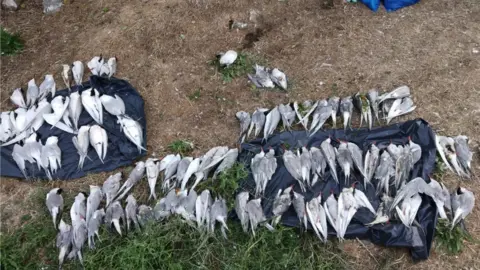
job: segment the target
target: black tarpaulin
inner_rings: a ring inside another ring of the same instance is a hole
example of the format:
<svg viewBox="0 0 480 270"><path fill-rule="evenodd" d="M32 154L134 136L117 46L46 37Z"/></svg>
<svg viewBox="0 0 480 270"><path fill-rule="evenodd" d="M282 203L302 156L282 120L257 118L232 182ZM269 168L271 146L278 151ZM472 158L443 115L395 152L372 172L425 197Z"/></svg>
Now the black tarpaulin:
<svg viewBox="0 0 480 270"><path fill-rule="evenodd" d="M324 140L330 137L333 145L338 146L337 140L349 141L358 145L365 153L371 144L375 143L382 153L391 142L397 145L406 145L410 139L422 147L422 159L416 163L410 178L419 177L426 179L434 170L436 151L434 135L427 122L421 119L417 119L384 127L380 127L369 130L365 128L344 131L343 129L319 131L310 138L305 131L284 132L271 136L265 144L259 139L242 144L242 152L238 158L249 166L252 157L261 150L262 146L265 150L271 146L275 151L277 158L277 170L267 185L262 204L265 214L270 218L273 200L279 189L284 189L298 182L288 173L284 165L282 157L284 151L282 145L291 150L304 146L308 149L312 146L319 147ZM391 247L405 247L410 249L413 259L418 260L427 259L428 257L435 230L437 209L432 199L422 195L423 200L416 218L421 228L414 226L408 228L399 221L392 220L387 224L380 224L369 227L362 225L374 220L374 215L365 208L360 208L351 221L344 238L354 238L367 239L376 244ZM322 192L322 203L333 191L337 196L345 185L349 187L358 180L356 187L364 192L376 210L380 203L380 198L376 196L375 187L368 185L366 191L358 171L353 170L349 182L345 183L343 173L337 164L337 170L340 184L337 184L327 169L325 181L320 181L310 190L304 194L306 202ZM299 220L292 206L282 217L282 224L289 226L299 226ZM254 194L255 185L251 172L249 176L241 185L241 189L250 191ZM329 225L329 237L335 237L337 232ZM301 193L299 186L295 184L294 191Z"/></svg>
<svg viewBox="0 0 480 270"><path fill-rule="evenodd" d="M59 141L58 144L62 152L62 166L52 177L55 179L67 180L82 177L90 173L94 173L113 170L121 166L125 166L130 164L136 159L145 155L145 151L139 152L137 148L122 132L116 118L104 110L103 113L103 123L102 127L106 130L108 138L108 145L107 154L103 164L92 146L89 147L88 156L85 160L83 169L78 169L79 156L73 144L72 139L74 135L63 131L50 125L45 122L37 132L37 136L44 145L47 138L51 136L57 136ZM89 82L83 83L83 86L74 86L71 91L81 91L93 87L98 90L100 94L117 95L123 99L126 109L126 115L139 122L143 129L144 145L146 141L146 122L144 110L144 101L140 95L127 81L114 78L109 79L96 76L91 76ZM1 161L0 163L2 176L24 178L23 174L21 173L11 155L13 149L13 145L1 147ZM37 165L26 161L27 177L34 179L47 179L43 170L38 170ZM79 126L90 125L97 124L84 108L79 119ZM69 90L57 91L56 95L69 96Z"/></svg>

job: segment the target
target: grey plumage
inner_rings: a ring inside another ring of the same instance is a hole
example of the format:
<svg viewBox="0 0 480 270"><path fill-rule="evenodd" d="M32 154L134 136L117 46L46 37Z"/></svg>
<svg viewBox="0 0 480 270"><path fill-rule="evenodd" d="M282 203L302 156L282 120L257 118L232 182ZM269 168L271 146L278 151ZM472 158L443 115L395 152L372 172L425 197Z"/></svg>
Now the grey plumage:
<svg viewBox="0 0 480 270"><path fill-rule="evenodd" d="M347 143L341 141L336 151L336 158L341 168L344 173L345 179L345 183L348 183L350 178L351 171L353 164L352 156L351 155L349 149L348 151Z"/></svg>
<svg viewBox="0 0 480 270"><path fill-rule="evenodd" d="M303 195L294 191L293 192L293 199L292 203L295 211L299 220L299 226L302 227L302 221L304 226L306 230L308 228L308 224L306 212L305 207L305 200Z"/></svg>
<svg viewBox="0 0 480 270"><path fill-rule="evenodd" d="M54 188L47 193L46 198L46 205L49 212L52 217L53 224L55 229L57 228L57 220L61 215L63 211L63 204L64 204L62 195L61 194L63 190L60 188Z"/></svg>
<svg viewBox="0 0 480 270"><path fill-rule="evenodd" d="M103 224L103 220L105 216L105 211L103 208L95 211L87 224L88 244L88 245L90 249L95 249L95 235L100 242L99 229L102 224Z"/></svg>
<svg viewBox="0 0 480 270"><path fill-rule="evenodd" d="M86 222L83 218L77 223L72 223L73 227L72 242L72 249L69 255L68 256L69 259L77 258L83 267L83 263L82 250L84 244L87 239L87 227Z"/></svg>
<svg viewBox="0 0 480 270"><path fill-rule="evenodd" d="M448 219L445 209L447 209L450 213L451 211L451 199L450 194L448 190L443 183L440 183L435 180L436 179L430 178L430 182L429 185L432 189L434 195L433 199L437 207L437 210L441 219Z"/></svg>
<svg viewBox="0 0 480 270"><path fill-rule="evenodd" d="M193 158L191 157L183 157L178 164L176 173L175 177L177 181L177 185L181 185L183 179L187 171L190 164L193 160Z"/></svg>
<svg viewBox="0 0 480 270"><path fill-rule="evenodd" d="M264 140L266 141L270 135L272 135L276 128L281 118L281 116L277 106L276 106L267 114L266 119L264 130Z"/></svg>
<svg viewBox="0 0 480 270"><path fill-rule="evenodd" d="M370 184L376 170L379 164L380 160L379 150L377 146L374 144L372 144L367 152L365 156L364 167L365 172L364 175L364 188L367 189L367 184Z"/></svg>
<svg viewBox="0 0 480 270"><path fill-rule="evenodd" d="M457 157L458 164L460 165L461 171L463 175L469 178L471 177L471 163L473 154L472 153L469 149L468 144L469 140L468 137L467 137L463 135L459 135L454 138L454 142L455 150Z"/></svg>
<svg viewBox="0 0 480 270"><path fill-rule="evenodd" d="M143 149L145 152L146 150L147 149L143 146L144 142L143 129L141 125L136 121L129 117L125 115L120 115L122 116L117 116L118 120L117 123L119 123L121 127L121 129L129 140L136 146L139 153L141 153Z"/></svg>
<svg viewBox="0 0 480 270"><path fill-rule="evenodd" d="M390 109L386 118L387 124L394 118L411 112L415 110L417 106L414 106L413 101L410 97L406 97L404 98L395 100Z"/></svg>
<svg viewBox="0 0 480 270"><path fill-rule="evenodd" d="M135 228L140 229L139 224L137 218L137 203L135 198L131 194L127 197L126 201L127 203L125 209L125 215L127 227L127 231L131 231L130 227L131 223L134 223Z"/></svg>
<svg viewBox="0 0 480 270"><path fill-rule="evenodd" d="M148 181L148 185L150 190L150 194L149 195L148 200L152 199L152 198L156 200L157 199L155 189L159 173L160 173L158 165L158 160L153 158L148 158L145 163L147 177Z"/></svg>
<svg viewBox="0 0 480 270"><path fill-rule="evenodd" d="M16 88L12 93L11 97L10 95L10 100L17 106L21 108L27 108L23 95L23 92L21 88Z"/></svg>
<svg viewBox="0 0 480 270"><path fill-rule="evenodd" d="M336 128L336 118L339 108L340 102L340 98L336 96L335 96L328 98L328 102L331 107L331 116L333 124L333 128Z"/></svg>
<svg viewBox="0 0 480 270"><path fill-rule="evenodd" d="M293 186L289 186L291 187L287 187L283 192L280 188L274 200L272 210L273 218L272 222L272 226L275 227L280 221L282 215L288 210L292 203L291 194Z"/></svg>
<svg viewBox="0 0 480 270"><path fill-rule="evenodd" d="M301 177L305 185L312 186L310 180L310 173L312 165L312 157L310 152L306 147L302 147L302 151L300 156L301 170Z"/></svg>
<svg viewBox="0 0 480 270"><path fill-rule="evenodd" d="M337 227L338 207L338 203L333 193L332 192L324 203L324 207L327 218L327 220L329 223L334 229L337 233Z"/></svg>
<svg viewBox="0 0 480 270"><path fill-rule="evenodd" d="M254 113L253 113L251 118L250 127L247 134L248 138L253 130L254 130L254 136L257 137L260 133L264 127L266 119L265 112L269 111L267 110L269 109L261 108L257 108Z"/></svg>
<svg viewBox="0 0 480 270"><path fill-rule="evenodd" d="M72 227L79 223L80 220L84 220L86 216L86 207L85 202L86 196L84 193L80 192L76 196L73 204L70 209L70 215L72 223Z"/></svg>
<svg viewBox="0 0 480 270"><path fill-rule="evenodd" d="M29 108L33 106L36 102L39 96L39 89L35 82L35 79L33 79L28 82L28 86L26 96L26 104Z"/></svg>
<svg viewBox="0 0 480 270"><path fill-rule="evenodd" d="M126 220L124 212L124 211L119 201L114 201L107 207L105 217L105 222L107 225L109 229L110 229L112 225L113 225L116 231L121 235L122 235L122 231L120 223L121 219L125 224Z"/></svg>
<svg viewBox="0 0 480 270"><path fill-rule="evenodd" d="M244 232L246 233L248 232L248 228L249 220L248 214L246 211L246 206L249 199L249 193L245 191L238 193L235 200L235 209L237 216L241 223Z"/></svg>
<svg viewBox="0 0 480 270"><path fill-rule="evenodd" d="M155 219L154 211L153 210L150 206L144 205L143 204L139 206L137 210L137 219L141 227L145 227L148 222Z"/></svg>
<svg viewBox="0 0 480 270"><path fill-rule="evenodd" d="M327 166L326 160L322 152L319 148L315 147L311 147L310 149L311 159L311 173L313 174L313 178L311 184L312 187L316 184L319 178L319 177L323 177Z"/></svg>
<svg viewBox="0 0 480 270"><path fill-rule="evenodd" d="M227 208L225 199L224 199L220 197L215 200L211 207L210 212L210 232L213 233L214 231L215 223L218 222L221 224L221 232L225 239L227 239L227 238L225 230L229 230L227 224L226 225L227 215Z"/></svg>
<svg viewBox="0 0 480 270"><path fill-rule="evenodd" d="M353 110L353 106L352 99L351 97L344 97L346 98L342 98L340 102L340 111L343 117L344 130L345 128L345 131L348 125L351 129L351 118Z"/></svg>
<svg viewBox="0 0 480 270"><path fill-rule="evenodd" d="M197 226L200 228L207 228L210 224L210 209L212 204L212 200L209 189L205 189L197 198L195 207Z"/></svg>
<svg viewBox="0 0 480 270"><path fill-rule="evenodd" d="M328 138L326 140L321 143L320 148L323 154L330 169L330 172L336 182L339 183L339 182L336 169L336 156L334 147L331 144L331 140L332 139Z"/></svg>
<svg viewBox="0 0 480 270"><path fill-rule="evenodd" d="M255 72L255 74L247 74L248 77L251 82L258 88L274 88L275 86L267 69L265 67L257 65L254 66Z"/></svg>
<svg viewBox="0 0 480 270"><path fill-rule="evenodd" d="M219 174L229 169L234 165L237 160L238 154L238 149L236 148L232 149L230 149L225 155L225 157L219 165L215 171L213 175L212 179L215 180Z"/></svg>
<svg viewBox="0 0 480 270"><path fill-rule="evenodd" d="M67 224L62 220L60 220L59 229L59 230L56 237L56 246L59 250L60 249L58 258L59 260L59 269L62 269L62 267L65 257L69 252L72 246L72 229L71 225Z"/></svg>
<svg viewBox="0 0 480 270"><path fill-rule="evenodd" d="M251 122L251 117L249 113L244 111L240 111L236 113L236 118L239 120L240 124L240 129L239 142L242 143L244 142L247 136L248 129Z"/></svg>
<svg viewBox="0 0 480 270"><path fill-rule="evenodd" d="M417 177L409 182L401 188L398 191L390 208L390 210L393 210L395 206L397 206L400 202L406 198L410 198L414 196L416 194L422 193L435 199L435 195L434 191L431 186L426 183L423 178Z"/></svg>
<svg viewBox="0 0 480 270"><path fill-rule="evenodd" d="M318 197L313 197L310 201L306 203L306 210L307 216L313 229L317 236L324 244L327 240L328 235L327 226L327 219L325 211L321 203L321 194L319 194Z"/></svg>
<svg viewBox="0 0 480 270"><path fill-rule="evenodd" d="M364 178L365 176L364 162L363 159L362 150L355 144L351 142L347 142L347 146L348 150L349 151L352 158L353 163L355 166L359 171Z"/></svg>
<svg viewBox="0 0 480 270"><path fill-rule="evenodd" d="M369 91L368 90L367 97L368 99L372 110L377 122L380 122L379 117L379 101L378 97L379 95L378 90L374 89L373 89Z"/></svg>
<svg viewBox="0 0 480 270"><path fill-rule="evenodd" d="M391 156L388 152L384 150L380 157L380 160L378 165L375 171L374 178L378 180L379 181L377 187L377 195L381 193L382 189L384 193L388 195L389 193L390 180L395 174L394 162Z"/></svg>
<svg viewBox="0 0 480 270"><path fill-rule="evenodd" d="M115 196L117 200L121 200L143 177L145 173L145 164L143 161L139 161L131 172L129 176L125 182L120 188L118 191L116 196Z"/></svg>
<svg viewBox="0 0 480 270"><path fill-rule="evenodd" d="M259 198L251 200L246 204L246 213L247 211L250 227L253 235L255 238L255 231L259 224L266 221L266 218L263 211L261 204L261 200L262 199Z"/></svg>
<svg viewBox="0 0 480 270"><path fill-rule="evenodd" d="M451 204L453 212L452 228L462 220L466 218L472 211L475 204L475 198L474 194L470 191L462 187L458 187L454 193L451 198Z"/></svg>
<svg viewBox="0 0 480 270"><path fill-rule="evenodd" d="M90 144L90 139L89 134L90 126L86 125L81 127L80 128L77 135L77 136L72 137L72 141L76 149L79 156L79 158L78 169L82 169L84 164L85 159L88 155L88 148Z"/></svg>
<svg viewBox="0 0 480 270"><path fill-rule="evenodd" d="M390 92L384 94L379 97L379 103L381 103L389 99L399 99L407 97L411 96L410 95L410 88L407 86L401 86L397 88L396 88Z"/></svg>
<svg viewBox="0 0 480 270"><path fill-rule="evenodd" d="M331 117L332 115L332 106L325 100L320 100L316 109L313 113L313 119L309 130L310 134L309 136L313 136L316 132L322 128L327 119Z"/></svg>
<svg viewBox="0 0 480 270"><path fill-rule="evenodd" d="M100 204L103 197L102 189L98 186L90 185L90 193L87 199L86 210L86 221L88 225L90 220L90 219L95 211L97 210Z"/></svg>
<svg viewBox="0 0 480 270"><path fill-rule="evenodd" d="M25 160L27 159L27 155L24 149L21 145L17 144L15 144L12 151L12 157L16 163L18 167L24 176L25 178L29 178L27 176L25 164Z"/></svg>
<svg viewBox="0 0 480 270"><path fill-rule="evenodd" d="M305 184L303 181L302 176L302 165L299 156L294 154L291 150L286 150L283 155L283 159L285 167L290 174L298 183L303 193L304 192L306 191Z"/></svg>
<svg viewBox="0 0 480 270"><path fill-rule="evenodd" d="M291 127L295 119L295 113L293 109L291 108L289 104L285 105L284 104L280 104L278 107L280 113L283 126L286 130L290 131L291 129Z"/></svg>
<svg viewBox="0 0 480 270"><path fill-rule="evenodd" d="M102 187L102 193L105 194L106 198L106 206L108 207L115 197L120 187L120 181L122 178L122 173L120 172L113 175L111 175L107 178Z"/></svg>

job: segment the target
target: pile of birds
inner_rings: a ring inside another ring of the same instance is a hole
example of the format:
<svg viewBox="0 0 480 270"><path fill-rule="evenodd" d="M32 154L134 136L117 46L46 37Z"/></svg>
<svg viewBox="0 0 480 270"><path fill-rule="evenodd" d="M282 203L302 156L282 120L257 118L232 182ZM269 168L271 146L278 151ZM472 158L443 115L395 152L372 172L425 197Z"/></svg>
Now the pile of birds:
<svg viewBox="0 0 480 270"><path fill-rule="evenodd" d="M379 95L378 90L374 89L370 90L367 94L358 93L353 96L348 96L341 99L336 96L316 101L307 100L300 104L297 101L292 104L281 104L270 110L265 108L257 108L251 116L248 112L240 111L235 114L240 123L240 142L244 141L253 133L254 137L258 137L263 129L263 139L266 140L272 135L281 121L285 130L291 131L294 124L301 124L311 137L323 127L325 123L331 118L333 128L336 128L337 118L338 113L342 116L344 129L351 128L352 115L355 107L360 114L360 128L364 121L370 130L374 123L374 117L380 124L380 119L384 119L388 125L393 118L415 111L415 107L411 98L410 88L407 86L401 86L389 92Z"/></svg>
<svg viewBox="0 0 480 270"><path fill-rule="evenodd" d="M431 197L437 206L440 218L451 219L452 228L462 220L472 211L475 201L473 193L462 187L457 188L451 195L444 185L431 178L428 184L421 177L407 181L405 175L404 160L410 160L413 164L418 160L419 146L411 141L405 146L388 145L385 149L379 149L373 144L364 159L361 153L351 142L341 142L336 149L331 143L331 139L326 139L318 148L302 149L302 154L283 149L282 158L288 171L297 182L283 190L279 189L274 199L271 213L265 213L262 204L263 193L269 184L277 185L269 182L278 167L274 149L269 149L267 153L262 150L251 159L251 169L256 186L254 192L242 191L237 193L234 204L236 213L244 231L254 235L258 226L263 226L272 231L279 224L283 214L292 206L297 214L301 227L312 229L322 242L328 241L329 225L336 233L338 238L342 240L353 217L359 208L367 208L372 214L373 218L366 226L386 223L393 220L400 220L406 227L420 226L415 219L422 200L421 194ZM60 267L66 257L70 259L78 258L83 264L82 250L86 242L91 249L95 249L95 238L99 239L99 229L104 224L109 231L115 231L121 236L130 231L141 230L149 221L162 221L173 215L178 215L188 224L208 233L213 233L218 222L222 235L227 239L227 199L219 196L213 199L210 191L204 188L199 196L195 189L199 183L212 175L213 179L233 166L238 156L238 149L217 146L198 158L170 154L161 159L153 158L138 162L122 185L122 173L117 173L108 177L102 186L90 186L90 194L79 193L70 209L71 225L66 223L61 217L64 206L60 188L54 188L46 195L46 205L52 217L54 226L58 229L57 240ZM350 170L357 170L364 179L364 189L370 185L380 193L382 202L376 210L365 195L355 184L345 188L338 194L331 193L326 199L320 193L307 202L303 192L320 181L326 181L327 171L338 182L336 167L339 163L347 182ZM139 205L131 192L146 176L150 193L148 201L154 199L154 207L144 204ZM166 196L157 200L156 185L159 176L162 181L161 190ZM396 187L395 197L387 187L391 185ZM379 181L375 186L372 179Z"/></svg>
<svg viewBox="0 0 480 270"><path fill-rule="evenodd" d="M200 230L214 233L216 223L220 223L222 235L226 238L227 224L227 208L226 199L219 196L213 199L209 190L205 188L198 196L195 189L199 182L206 179L213 171L213 179L233 166L237 159L238 150L220 146L212 149L199 158L186 157L182 158L177 154L166 155L163 159L149 158L144 162L139 161L129 175L125 182L121 185L122 173L117 173L108 177L102 186L90 186L90 194L79 193L70 209L71 225L66 223L61 217L64 206L61 188L54 188L46 196L46 205L52 217L54 226L58 231L56 244L59 249L59 262L61 267L66 256L70 259L78 258L83 265L82 250L86 241L91 249L95 248L95 237L99 238L99 229L104 223L109 230L115 230L120 236L129 231L140 230L150 220L162 221L172 215L179 215L189 224L196 227ZM138 205L136 199L130 193L140 182L146 176L150 190L150 195L148 200L155 199L156 203L153 208L147 205ZM156 182L160 175L163 181L162 188L163 192L166 196L158 200L156 194ZM126 197L124 207L121 201Z"/></svg>
<svg viewBox="0 0 480 270"><path fill-rule="evenodd" d="M444 185L431 178L428 184L423 178L409 178L414 165L421 159L422 148L410 139L408 144L398 146L391 143L387 147L379 148L373 143L365 154L355 143L339 141L337 149L333 145L330 137L316 147L297 149L296 153L285 149L279 153L288 172L297 182L284 190L279 190L274 200L272 213L273 221L271 226L275 225L292 204L300 221L307 229L309 221L314 231L322 241L327 241L327 221L336 232L339 239L343 239L349 224L357 210L362 207L366 208L375 216L367 226L389 222L392 218L398 220L408 227L415 223L416 215L422 202L421 193L430 196L436 204L441 218L448 219L446 212L452 213L452 227L472 211L475 199L472 193L464 188L458 188L452 199L449 192ZM250 167L255 184L254 199L249 201L249 192L239 192L236 199L236 211L246 233L249 223L253 234L259 223L266 223L267 219L261 207L261 199L277 168L277 162L275 150L271 148L266 153L262 150L252 158ZM327 179L329 174L340 186L349 186L351 174L354 169L361 180L357 178L351 187L343 189L339 195L332 192L328 198L322 198L321 194L306 202L304 196L307 190L316 190L314 186ZM375 209L365 194L355 187L359 180L363 182L363 189L374 188L381 201L379 208ZM457 157L461 164L471 164L471 155L465 140L457 146L469 153L465 155L458 153ZM343 172L344 183L340 183L337 170L337 164ZM298 192L294 191L294 186L298 186ZM463 203L456 203L459 199Z"/></svg>
<svg viewBox="0 0 480 270"><path fill-rule="evenodd" d="M443 162L448 169L463 178L471 178L471 162L473 154L468 147L469 138L463 135L459 135L453 138L452 137L442 136L437 135L435 140L436 144L437 150Z"/></svg>
<svg viewBox="0 0 480 270"><path fill-rule="evenodd" d="M287 90L288 86L287 78L284 72L283 72L277 68L273 68L273 69L255 64L254 69L256 74L247 74L248 79L258 88L265 89L279 87L280 89ZM226 51L228 52L218 54L220 67L223 68L228 68L236 62L239 53L233 50Z"/></svg>
<svg viewBox="0 0 480 270"><path fill-rule="evenodd" d="M143 146L143 131L141 125L125 113L125 102L117 95L100 94L97 89L91 88L80 91L78 87L76 91L72 91L72 79L77 86L81 87L84 73L84 64L80 61L75 61L71 67L63 64L62 78L69 91L68 96L56 95L56 84L52 75L48 74L38 88L34 79L29 80L25 98L20 87L14 90L10 98L18 108L13 111L2 112L0 116L0 141L4 147L14 143L12 156L17 165L27 179L28 175L35 176L35 172L27 174L25 162L36 163L39 171L42 167L50 180L62 164L62 152L58 145L58 137L54 136L47 138L44 145L39 139L37 132L45 122L50 126L75 135L72 140L79 156L78 168L82 169L90 145L94 148L99 158L103 162L106 157L108 146L108 138L107 133L103 127L103 110L117 118L117 122L128 139L137 146L139 152L146 149ZM111 58L106 61L100 56L96 56L86 64L93 75L112 77L116 71L116 57ZM79 126L79 118L84 108L97 124Z"/></svg>

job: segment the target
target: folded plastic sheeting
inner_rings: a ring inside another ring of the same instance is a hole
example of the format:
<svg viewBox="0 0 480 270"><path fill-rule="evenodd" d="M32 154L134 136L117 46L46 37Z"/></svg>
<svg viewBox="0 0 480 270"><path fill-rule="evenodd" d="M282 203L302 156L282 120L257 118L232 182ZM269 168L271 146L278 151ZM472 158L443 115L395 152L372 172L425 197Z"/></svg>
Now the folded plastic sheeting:
<svg viewBox="0 0 480 270"><path fill-rule="evenodd" d="M349 141L358 145L365 153L371 144L375 143L382 153L391 142L397 145L406 145L409 137L422 147L422 159L415 164L411 177L422 177L426 180L434 168L436 151L433 131L424 120L419 119L384 127L369 129L342 130L331 130L319 131L310 138L305 131L283 132L269 138L263 145L260 139L243 144L239 160L249 167L251 159L262 147L266 150L270 147L274 148L277 158L278 168L267 186L262 203L266 216L270 218L273 200L279 189L284 189L297 182L287 171L281 157L283 153L283 148L292 149L304 146L308 148L312 146L319 147L324 140L330 137L334 146L338 146L337 140ZM387 224L378 224L371 227L363 225L374 220L374 215L365 208L360 208L352 219L344 238L354 238L367 239L376 244L392 247L405 247L410 249L413 259L418 260L427 259L435 231L437 209L432 199L422 195L422 202L416 218L421 228L414 226L410 228L403 225L400 221L392 220ZM369 199L376 210L380 203L380 198L376 196L376 190L372 185L368 185L366 191L363 185L363 180L357 170L353 170L349 182L345 183L343 174L337 164L337 170L340 184L337 184L327 169L324 181L320 181L310 190L305 193L305 201L308 202L312 197L322 193L322 203L332 192L338 196L343 187L350 187L355 181L358 189L363 191ZM282 224L289 226L299 226L299 220L292 206L282 217ZM245 190L254 191L255 185L251 172L249 177L242 183L240 189ZM337 232L329 225L329 237L334 238ZM295 184L294 191L301 193L299 186ZM374 179L373 184L377 185Z"/></svg>
<svg viewBox="0 0 480 270"><path fill-rule="evenodd" d="M121 130L116 117L103 110L103 123L102 127L106 130L108 138L108 145L107 154L103 164L92 146L89 146L88 156L85 160L83 169L78 169L79 156L76 149L73 144L72 140L73 134L65 132L46 123L36 132L43 145L49 136L57 136L59 141L58 145L62 152L62 166L52 177L55 179L67 180L82 177L89 173L93 173L113 170L121 166L125 166L130 164L139 157L145 155L145 151L139 152L136 146L131 142L128 139ZM146 142L146 121L144 111L144 101L137 91L126 81L114 78L110 79L95 76L91 76L89 82L85 82L82 87L78 86L72 87L72 91L81 91L93 87L98 90L100 94L117 95L123 99L126 109L126 115L139 122L143 129L144 143ZM1 158L0 163L2 176L24 178L12 157L13 145L0 147L1 153ZM37 165L26 161L27 177L34 179L47 179L43 170L38 170ZM97 124L84 108L79 119L79 126L92 125ZM57 91L57 95L68 96L69 90Z"/></svg>

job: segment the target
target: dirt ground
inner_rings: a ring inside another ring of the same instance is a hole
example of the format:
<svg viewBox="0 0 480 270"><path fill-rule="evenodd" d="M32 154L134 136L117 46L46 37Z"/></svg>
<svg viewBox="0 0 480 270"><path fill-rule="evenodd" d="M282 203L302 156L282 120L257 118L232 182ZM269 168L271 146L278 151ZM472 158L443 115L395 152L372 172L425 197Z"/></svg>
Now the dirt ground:
<svg viewBox="0 0 480 270"><path fill-rule="evenodd" d="M16 12L1 12L1 25L18 34L26 41L24 52L17 57L1 57L1 106L3 111L11 107L8 99L12 89L23 86L34 76L39 83L45 73L54 73L58 86L63 85L60 74L62 64L80 60L84 62L99 54L118 57L118 77L128 80L142 95L146 101L148 152L160 155L166 153L168 144L176 139L189 139L195 143L195 156L216 145L235 145L238 128L234 115L238 110L252 111L258 106L268 107L283 102L325 98L332 95L344 96L376 87L385 91L404 84L411 87L417 110L408 118L421 117L428 121L437 132L448 135L466 134L474 151L479 152L480 129L480 6L477 0L452 1L446 0L428 0L393 13L386 13L382 7L376 14L360 4L345 4L337 0L331 5L314 0L252 1L191 0L187 1L129 1L125 0L69 1L60 12L50 16L42 15L41 0L25 1L24 8ZM244 51L263 58L271 65L284 70L293 84L289 93L265 92L258 95L252 92L246 78L239 78L230 83L224 83L207 62L218 52L230 49L241 50L245 35L253 29L229 31L228 24L230 19L248 22L250 9L259 10L265 20L256 23L265 30L258 41ZM345 250L352 255L350 268L381 269L480 269L479 244L468 243L463 253L457 256L449 256L432 248L430 260L413 264L407 252L351 242L345 243ZM108 174L99 174L69 182L25 183L12 179L2 179L0 187L2 224L8 231L18 224L21 215L30 211L24 201L39 186L62 186L70 195L87 188L87 183L102 183ZM477 206L467 220L467 226L474 237L480 239L480 212ZM461 183L456 176L447 173L442 181L452 189ZM479 202L478 176L471 181L460 184L475 192ZM200 88L199 100L192 101L187 97ZM480 165L476 154L472 165L478 173Z"/></svg>

